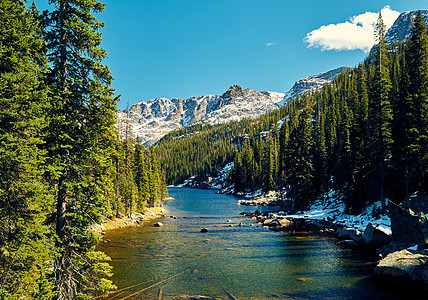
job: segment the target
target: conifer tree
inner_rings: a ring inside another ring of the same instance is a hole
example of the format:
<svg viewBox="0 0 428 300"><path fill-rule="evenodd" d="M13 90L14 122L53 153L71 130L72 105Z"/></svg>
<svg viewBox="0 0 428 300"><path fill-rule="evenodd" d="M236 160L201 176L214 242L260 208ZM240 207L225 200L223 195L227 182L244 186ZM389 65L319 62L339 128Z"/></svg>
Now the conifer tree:
<svg viewBox="0 0 428 300"><path fill-rule="evenodd" d="M359 212L366 200L367 190L367 150L368 138L367 140L368 132L368 97L367 76L365 68L363 64L360 64L356 71L356 90L357 96L355 105L353 131L352 129L353 153L354 177L354 188L350 206L352 207L354 212Z"/></svg>
<svg viewBox="0 0 428 300"><path fill-rule="evenodd" d="M423 19L421 11L419 11L414 23L414 25L406 54L406 70L408 81L405 101L402 105L407 105L407 112L405 117L406 126L406 143L404 146L406 149L409 173L409 180L414 186L412 191L419 189L426 192L428 183L428 91L428 52L427 29Z"/></svg>
<svg viewBox="0 0 428 300"><path fill-rule="evenodd" d="M299 121L297 127L291 132L289 140L287 144L286 159L287 181L291 187L292 191L292 196L294 205L294 209L301 210L307 208L314 196L313 183L313 165L312 160L313 140L312 142L311 110L309 107L305 107L299 115L298 119Z"/></svg>
<svg viewBox="0 0 428 300"><path fill-rule="evenodd" d="M389 63L387 47L385 38L386 28L380 12L376 27L375 36L378 42L374 59L372 74L372 84L371 93L369 101L369 114L370 122L369 126L370 138L368 150L371 154L372 191L373 199L381 200L382 210L385 211L386 183L386 163L390 156L391 134L391 130L390 126L391 120L391 109L389 99L389 93L391 88L391 84L389 72Z"/></svg>
<svg viewBox="0 0 428 300"><path fill-rule="evenodd" d="M102 59L106 57L106 52L100 48L101 34L97 31L104 25L92 15L104 11L104 5L95 0L52 0L55 9L49 14L47 39L49 48L51 97L52 107L49 120L49 133L47 141L51 167L50 171L52 186L56 188L55 228L57 239L56 246L60 252L54 263L55 283L57 295L55 299L71 299L89 297L114 287L109 280L99 277L111 275L109 266L104 262L109 259L102 253L93 251L94 236L89 230L90 225L101 220L101 213L106 201L102 190L105 186L107 169L114 163L106 158L114 148L116 113L116 100L113 96L113 91L110 86L112 78L108 67L102 64Z"/></svg>
<svg viewBox="0 0 428 300"><path fill-rule="evenodd" d="M48 229L45 224L47 212L51 200L48 187L42 176L45 163L45 153L42 149L45 112L48 108L47 89L43 82L47 66L44 51L44 43L36 9L28 10L24 1L16 0L0 0L0 299L30 298L35 295L41 298L52 298L52 283L49 279L49 262L54 254L52 250L52 241L48 236Z"/></svg>

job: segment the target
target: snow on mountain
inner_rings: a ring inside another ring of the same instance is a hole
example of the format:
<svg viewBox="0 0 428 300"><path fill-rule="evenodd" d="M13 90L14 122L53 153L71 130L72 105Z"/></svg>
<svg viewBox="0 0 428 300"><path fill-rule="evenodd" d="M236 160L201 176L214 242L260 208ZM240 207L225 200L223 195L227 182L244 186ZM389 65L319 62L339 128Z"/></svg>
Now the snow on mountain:
<svg viewBox="0 0 428 300"><path fill-rule="evenodd" d="M395 43L409 38L411 35L414 22L418 13L417 11L409 11L407 12L401 13L395 21L393 25L387 32L385 37L388 43ZM422 15L426 24L428 24L428 10L422 10Z"/></svg>
<svg viewBox="0 0 428 300"><path fill-rule="evenodd" d="M347 67L341 67L316 75L311 76L298 80L288 92L286 92L284 97L282 101L277 104L280 106L284 106L293 99L302 95L303 93L312 91L322 87L326 83L331 82L335 78L341 73L350 68Z"/></svg>
<svg viewBox="0 0 428 300"><path fill-rule="evenodd" d="M118 126L123 138L127 122L134 137L139 137L144 145L149 146L171 131L180 128L199 123L218 124L241 120L245 118L256 118L278 107L277 103L283 100L284 93L270 92L260 92L248 89L243 89L237 85L232 85L223 95L206 95L189 98L185 100L175 98L171 99L161 98L154 99L147 102L143 101L138 102L129 109L119 113L118 120Z"/></svg>

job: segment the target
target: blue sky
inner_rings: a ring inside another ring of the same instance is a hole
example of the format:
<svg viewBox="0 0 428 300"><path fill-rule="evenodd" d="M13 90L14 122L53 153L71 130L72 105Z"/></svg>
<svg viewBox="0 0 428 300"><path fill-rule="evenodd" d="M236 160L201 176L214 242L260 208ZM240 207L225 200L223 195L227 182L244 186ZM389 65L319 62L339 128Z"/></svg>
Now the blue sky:
<svg viewBox="0 0 428 300"><path fill-rule="evenodd" d="M106 0L106 11L97 17L105 23L102 46L108 51L109 57L105 62L110 68L115 79L113 86L121 97L120 109L126 108L127 102L131 105L142 100L147 101L158 97L173 98L185 98L206 94L222 94L233 84L261 91L287 92L298 79L342 66L355 66L365 58L368 45L364 45L362 34L371 30L366 23L373 18L368 12L377 13L387 6L385 13L391 16L409 10L428 9L426 0L382 0L336 1L302 0L298 1L280 0ZM48 8L48 0L35 0L40 11Z"/></svg>

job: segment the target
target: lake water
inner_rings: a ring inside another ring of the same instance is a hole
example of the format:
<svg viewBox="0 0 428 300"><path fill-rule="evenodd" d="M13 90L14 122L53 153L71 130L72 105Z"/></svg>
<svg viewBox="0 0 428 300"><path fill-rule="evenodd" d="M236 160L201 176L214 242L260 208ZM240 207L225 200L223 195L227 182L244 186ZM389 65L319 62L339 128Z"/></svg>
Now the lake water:
<svg viewBox="0 0 428 300"><path fill-rule="evenodd" d="M107 232L103 239L110 239L111 243L99 243L98 250L104 251L111 257L115 275L112 279L118 287L118 292L111 295L108 299L187 299L198 296L203 296L216 299L406 299L407 291L398 290L390 291L390 287L380 286L374 283L371 276L374 266L373 257L368 253L338 247L334 239L324 236L305 234L296 235L274 232L264 228L250 225L255 223L250 218L239 216L239 212L270 209L235 205L239 198L228 195L215 194L215 191L183 188L169 188L170 195L176 199L165 204L169 216L149 223L145 226L121 228ZM163 227L151 226L158 221L164 223ZM208 233L200 233L201 228L208 228ZM173 214L177 219L169 217Z"/></svg>

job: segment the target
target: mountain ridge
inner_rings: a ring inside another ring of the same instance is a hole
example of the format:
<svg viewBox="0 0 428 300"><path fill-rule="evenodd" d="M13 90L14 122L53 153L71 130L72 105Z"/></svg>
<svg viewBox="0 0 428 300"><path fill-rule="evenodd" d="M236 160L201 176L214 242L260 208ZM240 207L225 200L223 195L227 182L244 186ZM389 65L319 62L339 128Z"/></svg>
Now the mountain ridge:
<svg viewBox="0 0 428 300"><path fill-rule="evenodd" d="M284 93L270 92L269 91L261 92L249 89L244 89L237 85L232 85L226 92L221 95L208 95L196 96L185 99L171 98L173 99L161 98L156 98L149 101L140 101L133 105L128 109L118 113L118 122L119 132L123 138L127 122L131 129L131 131L134 136L139 138L145 146L150 146L166 134L173 130L195 124L202 123L206 123L214 125L226 123L232 121L238 121L245 118L254 118L259 116L278 107L277 103L283 101Z"/></svg>

